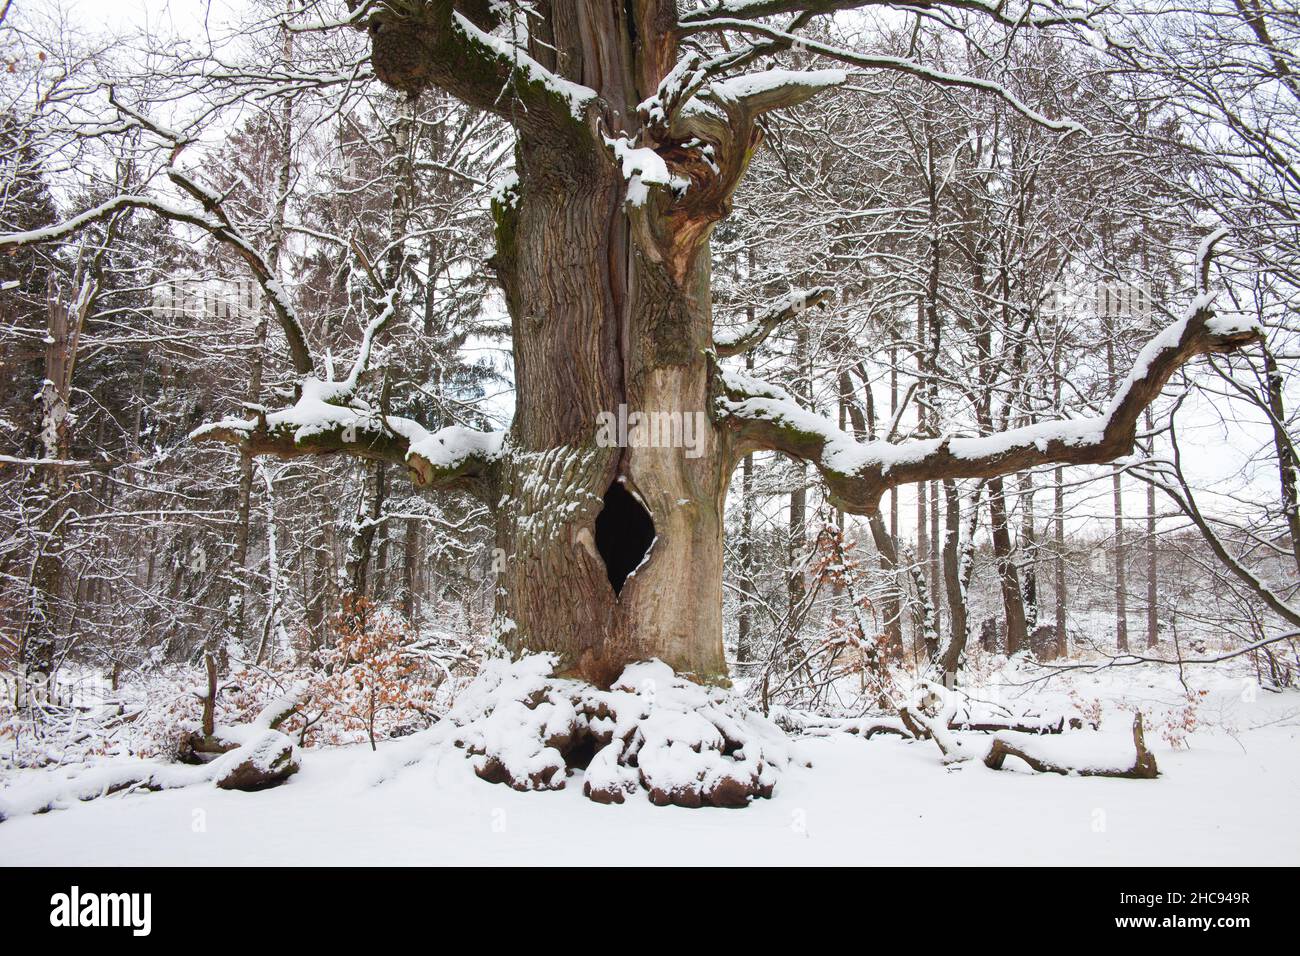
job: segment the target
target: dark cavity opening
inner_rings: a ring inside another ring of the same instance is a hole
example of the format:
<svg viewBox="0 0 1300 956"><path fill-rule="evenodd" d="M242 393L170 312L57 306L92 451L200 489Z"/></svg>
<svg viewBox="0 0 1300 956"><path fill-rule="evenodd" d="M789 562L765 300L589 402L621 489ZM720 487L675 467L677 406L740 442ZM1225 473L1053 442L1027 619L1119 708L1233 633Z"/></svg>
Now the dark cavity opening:
<svg viewBox="0 0 1300 956"><path fill-rule="evenodd" d="M595 538L597 548L605 564L609 580L616 594L620 594L628 576L637 568L649 550L655 536L654 524L648 510L617 480L610 487L604 495L604 505L595 522Z"/></svg>
<svg viewBox="0 0 1300 956"><path fill-rule="evenodd" d="M563 755L568 770L586 770L589 766L597 751L603 744L598 742L592 734L583 734Z"/></svg>

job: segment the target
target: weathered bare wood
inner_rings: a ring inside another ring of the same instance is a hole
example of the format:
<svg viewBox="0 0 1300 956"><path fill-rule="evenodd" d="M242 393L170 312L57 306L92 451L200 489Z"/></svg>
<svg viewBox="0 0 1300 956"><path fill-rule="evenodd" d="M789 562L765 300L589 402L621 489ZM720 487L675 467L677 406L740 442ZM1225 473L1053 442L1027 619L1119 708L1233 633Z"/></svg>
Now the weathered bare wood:
<svg viewBox="0 0 1300 956"><path fill-rule="evenodd" d="M1034 770L1041 773L1054 773L1064 775L1113 777L1135 779L1154 779L1159 773L1155 758L1145 745L1142 714L1135 715L1133 726L1134 758L1130 765L1111 767L1089 766L1071 766L1028 753L1009 738L1000 735L995 738L984 760L985 765L991 769L1001 770L1008 755L1018 757Z"/></svg>

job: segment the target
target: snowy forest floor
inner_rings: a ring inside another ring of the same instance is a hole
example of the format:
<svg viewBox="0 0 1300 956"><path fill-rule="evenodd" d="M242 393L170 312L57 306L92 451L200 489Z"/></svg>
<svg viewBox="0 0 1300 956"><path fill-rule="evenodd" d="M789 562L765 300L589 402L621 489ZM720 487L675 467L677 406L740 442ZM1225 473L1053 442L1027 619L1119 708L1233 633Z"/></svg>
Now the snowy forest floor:
<svg viewBox="0 0 1300 956"><path fill-rule="evenodd" d="M397 770L384 751L402 742L381 743L377 755L366 745L305 750L301 772L280 788L258 793L225 792L206 786L108 797L0 824L0 862L7 865L512 864L925 864L1226 865L1300 863L1300 830L1293 824L1300 788L1300 690L1274 694L1257 689L1245 673L1201 669L1187 675L1196 703L1191 707L1174 671L1130 668L1054 678L1048 687L1004 689L1024 707L1101 713L1101 734L1128 736L1127 709L1142 708L1162 776L1153 781L1035 775L1012 759L1001 773L975 762L944 768L934 742L843 735L799 741L797 754L814 765L786 770L771 800L758 800L743 810L660 808L639 797L621 806L601 806L583 797L579 770L559 792L521 793L477 779L459 751L442 752ZM10 771L0 782L11 793L38 782L49 771ZM1170 725L1193 729L1177 749L1168 740Z"/></svg>

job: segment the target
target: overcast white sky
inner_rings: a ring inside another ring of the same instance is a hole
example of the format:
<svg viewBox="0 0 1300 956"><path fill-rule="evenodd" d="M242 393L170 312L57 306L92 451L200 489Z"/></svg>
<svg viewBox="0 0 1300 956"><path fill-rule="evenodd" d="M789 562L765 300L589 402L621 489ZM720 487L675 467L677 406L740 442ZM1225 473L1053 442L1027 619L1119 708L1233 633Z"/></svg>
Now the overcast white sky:
<svg viewBox="0 0 1300 956"><path fill-rule="evenodd" d="M228 20L232 13L246 6L241 0L54 0L53 5L58 5L77 17L88 27L100 22L111 28L116 25L146 27L165 33L169 31L192 35L207 22L218 24Z"/></svg>

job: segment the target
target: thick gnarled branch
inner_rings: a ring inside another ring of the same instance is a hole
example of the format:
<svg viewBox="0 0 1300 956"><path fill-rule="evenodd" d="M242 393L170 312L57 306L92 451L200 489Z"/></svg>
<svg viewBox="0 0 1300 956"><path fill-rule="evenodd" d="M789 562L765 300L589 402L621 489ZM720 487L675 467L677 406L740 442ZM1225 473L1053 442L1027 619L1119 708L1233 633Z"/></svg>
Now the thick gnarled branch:
<svg viewBox="0 0 1300 956"><path fill-rule="evenodd" d="M589 106L598 102L597 92L550 72L515 43L489 32L500 24L503 6L486 3L454 4L448 0L388 0L366 20L372 46L371 63L382 82L413 96L430 87L440 88L468 104L500 116L536 135L551 136L589 128L584 120ZM517 39L522 43L528 39L525 30Z"/></svg>
<svg viewBox="0 0 1300 956"><path fill-rule="evenodd" d="M431 433L413 420L386 414L353 397L343 385L310 379L303 383L302 396L295 406L274 413L260 412L253 420L227 419L197 428L191 435L191 440L228 443L251 455L268 455L284 458L340 453L371 460L384 461L405 467L414 485L424 488L461 488L488 500L496 465L501 456L505 432L482 432L453 425Z"/></svg>
<svg viewBox="0 0 1300 956"><path fill-rule="evenodd" d="M1102 415L1043 422L982 437L919 439L895 444L883 440L857 442L824 417L801 407L783 389L715 365L713 410L721 425L735 430L737 455L758 449L775 450L813 463L820 470L834 504L851 513L874 514L884 493L895 486L930 480L991 478L1052 464L1083 465L1102 464L1131 453L1141 413L1157 398L1172 374L1198 355L1232 352L1260 338L1262 331L1253 321L1233 321L1216 317L1208 293L1200 294L1183 317L1167 327L1143 348L1128 376Z"/></svg>
<svg viewBox="0 0 1300 956"><path fill-rule="evenodd" d="M614 158L622 164L627 186L628 210L639 249L653 261L663 263L677 282L684 281L714 224L730 213L732 197L763 137L756 121L765 112L801 104L819 92L845 83L848 75L840 70L802 71L773 70L737 76L703 85L699 57L692 57L665 79L656 94L640 104L637 111L646 125L637 138L605 138Z"/></svg>

